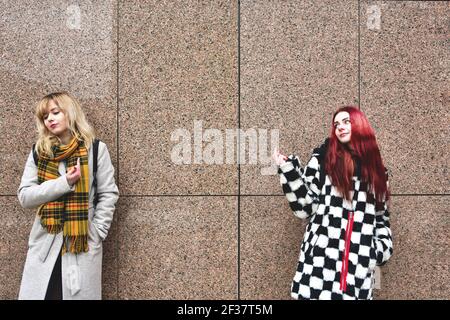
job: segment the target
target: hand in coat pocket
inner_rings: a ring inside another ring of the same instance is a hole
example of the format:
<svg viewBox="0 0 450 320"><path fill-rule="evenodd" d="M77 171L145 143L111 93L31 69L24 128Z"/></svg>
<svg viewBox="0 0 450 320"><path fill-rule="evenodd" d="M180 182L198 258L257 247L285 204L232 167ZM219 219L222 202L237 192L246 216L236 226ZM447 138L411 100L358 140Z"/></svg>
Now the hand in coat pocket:
<svg viewBox="0 0 450 320"><path fill-rule="evenodd" d="M99 232L98 232L94 223L90 222L89 223L89 229L88 227L89 233L89 238L93 241L95 245L99 245L102 241L101 236L100 238Z"/></svg>

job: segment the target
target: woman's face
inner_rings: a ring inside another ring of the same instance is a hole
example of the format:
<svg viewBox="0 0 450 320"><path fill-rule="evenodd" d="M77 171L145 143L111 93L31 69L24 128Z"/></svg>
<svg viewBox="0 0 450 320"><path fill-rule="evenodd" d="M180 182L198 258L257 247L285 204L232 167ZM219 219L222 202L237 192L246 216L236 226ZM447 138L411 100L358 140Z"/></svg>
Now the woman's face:
<svg viewBox="0 0 450 320"><path fill-rule="evenodd" d="M61 110L55 103L53 100L50 100L48 104L47 111L43 117L44 124L49 131L54 135L59 137L67 133L68 129L68 123L67 119L65 115Z"/></svg>
<svg viewBox="0 0 450 320"><path fill-rule="evenodd" d="M335 117L334 121L335 133L339 141L344 144L349 142L351 138L351 127L350 116L348 112L344 111L338 113Z"/></svg>

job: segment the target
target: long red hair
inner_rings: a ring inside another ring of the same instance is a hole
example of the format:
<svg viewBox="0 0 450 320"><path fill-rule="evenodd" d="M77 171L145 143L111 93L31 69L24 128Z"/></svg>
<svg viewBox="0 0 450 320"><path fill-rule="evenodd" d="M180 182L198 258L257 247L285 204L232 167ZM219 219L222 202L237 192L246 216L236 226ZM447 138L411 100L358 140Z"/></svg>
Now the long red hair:
<svg viewBox="0 0 450 320"><path fill-rule="evenodd" d="M378 206L385 200L388 200L390 195L387 184L387 178L385 173L385 169L376 140L375 133L365 115L357 107L351 106L342 106L333 114L330 133L328 149L326 155L326 160L325 171L331 178L333 184L344 197L345 199L350 200L350 192L352 189L352 177L354 174L357 159L359 160L360 166L361 180L366 182L368 187L367 191L375 196ZM344 144L339 141L335 133L334 120L336 115L344 110L350 114L351 131L351 139L349 143Z"/></svg>

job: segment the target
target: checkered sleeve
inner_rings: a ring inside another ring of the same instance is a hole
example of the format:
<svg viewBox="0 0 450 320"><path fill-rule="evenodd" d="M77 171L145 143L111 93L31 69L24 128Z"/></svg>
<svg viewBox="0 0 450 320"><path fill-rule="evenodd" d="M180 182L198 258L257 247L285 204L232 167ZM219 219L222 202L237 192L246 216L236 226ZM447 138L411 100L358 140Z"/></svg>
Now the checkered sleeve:
<svg viewBox="0 0 450 320"><path fill-rule="evenodd" d="M389 219L390 217L389 208L387 202L389 201L384 201L382 205L376 209L376 222L375 235L374 239L377 256L377 265L383 265L386 263L393 253L393 242ZM386 170L386 178L388 175L387 168ZM389 182L387 182L388 186L389 188Z"/></svg>
<svg viewBox="0 0 450 320"><path fill-rule="evenodd" d="M312 156L305 168L301 168L299 158L293 155L290 155L285 163L279 166L278 172L280 177L280 182L282 189L288 200L290 206L294 213L294 215L302 219L306 219L315 213L318 207L318 200L320 193L319 185L320 177L319 162L316 156Z"/></svg>

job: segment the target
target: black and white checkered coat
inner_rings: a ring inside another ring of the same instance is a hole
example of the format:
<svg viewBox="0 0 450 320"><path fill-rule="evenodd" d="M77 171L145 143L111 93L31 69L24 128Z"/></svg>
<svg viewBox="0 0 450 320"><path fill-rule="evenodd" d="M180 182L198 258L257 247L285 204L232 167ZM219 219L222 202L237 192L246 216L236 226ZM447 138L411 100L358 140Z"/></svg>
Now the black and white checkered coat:
<svg viewBox="0 0 450 320"><path fill-rule="evenodd" d="M283 190L295 215L300 218L309 220L301 247L298 265L291 287L291 296L296 299L372 299L372 293L375 282L374 272L377 265L382 265L389 259L393 252L392 238L389 221L389 214L386 202L380 207L375 208L375 200L372 193L367 193L367 183L360 181L359 166L353 178L352 202L345 200L331 183L328 174L323 180L324 170L320 171L320 165L325 155L326 149L326 142L320 147L315 149L305 168L301 167L298 157L291 155L286 162L280 166L278 172ZM353 229L351 233L348 254L348 264L345 281L347 286L344 293L340 286L342 282L341 273L345 249L346 232L350 211L354 211L353 220Z"/></svg>

